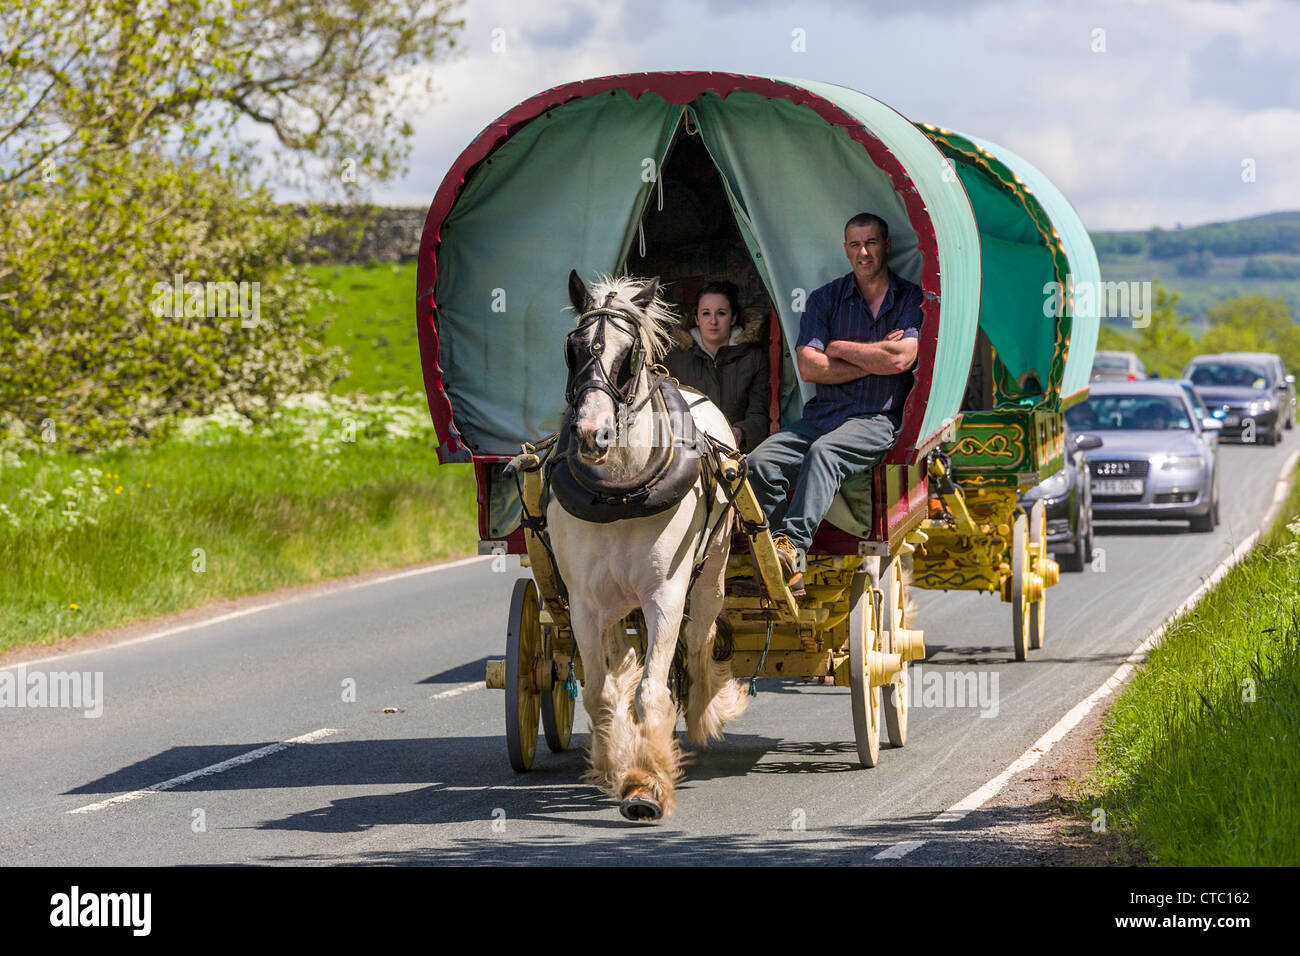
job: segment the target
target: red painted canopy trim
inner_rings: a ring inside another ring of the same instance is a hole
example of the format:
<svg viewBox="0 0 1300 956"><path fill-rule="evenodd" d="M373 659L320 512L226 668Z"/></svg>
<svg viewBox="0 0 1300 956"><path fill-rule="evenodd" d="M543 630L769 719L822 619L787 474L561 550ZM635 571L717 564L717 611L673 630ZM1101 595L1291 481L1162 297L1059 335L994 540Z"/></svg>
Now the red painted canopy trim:
<svg viewBox="0 0 1300 956"><path fill-rule="evenodd" d="M937 242L933 226L912 180L894 154L856 119L830 101L790 83L760 77L716 72L660 72L608 76L556 86L519 104L486 128L454 162L436 193L425 222L417 266L417 327L429 409L441 443L438 450L440 462L472 460L455 424L453 408L444 387L435 315L437 306L433 297L437 282L437 256L442 227L472 170L528 121L571 100L621 90L636 98L653 92L672 104L684 105L709 91L724 98L739 89L809 107L827 122L842 128L866 149L874 164L886 173L902 198L923 259L921 286L926 293L915 383L904 408L904 426L886 461L900 464L912 459L930 390L938 335L938 298L940 291Z"/></svg>

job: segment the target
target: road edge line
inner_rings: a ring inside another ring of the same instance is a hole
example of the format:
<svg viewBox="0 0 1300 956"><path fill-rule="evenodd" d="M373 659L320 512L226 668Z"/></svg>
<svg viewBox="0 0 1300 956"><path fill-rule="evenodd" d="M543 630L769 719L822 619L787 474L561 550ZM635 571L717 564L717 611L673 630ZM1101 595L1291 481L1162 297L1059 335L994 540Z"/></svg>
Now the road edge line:
<svg viewBox="0 0 1300 956"><path fill-rule="evenodd" d="M1192 607L1252 549L1261 535L1272 523L1290 491L1292 476L1300 459L1300 448L1288 456L1275 483L1273 499L1260 524L1207 578L1144 639L1115 671L1100 686L1073 707L1032 745L1005 769L976 790L929 821L929 825L943 825L959 821L995 797L1014 775L1034 765L1083 720L1096 704L1123 684L1165 634L1171 624ZM897 842L874 855L872 859L899 859L930 841L922 839Z"/></svg>
<svg viewBox="0 0 1300 956"><path fill-rule="evenodd" d="M341 585L333 585L323 582L303 593L220 614L101 646L71 650L58 654L32 660L22 660L7 664L0 662L0 671L23 667L31 667L84 654L114 650L152 641L303 601L324 594L334 594L411 577L464 566L469 564L492 560L492 555L470 557L416 568L411 568Z"/></svg>

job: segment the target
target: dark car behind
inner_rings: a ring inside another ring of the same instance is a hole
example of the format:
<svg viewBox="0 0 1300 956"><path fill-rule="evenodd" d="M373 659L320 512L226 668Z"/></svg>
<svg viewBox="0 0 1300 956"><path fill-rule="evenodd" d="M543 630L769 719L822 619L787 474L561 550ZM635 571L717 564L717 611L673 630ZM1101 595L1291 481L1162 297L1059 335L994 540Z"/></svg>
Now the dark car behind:
<svg viewBox="0 0 1300 956"><path fill-rule="evenodd" d="M1194 357L1184 372L1213 418L1222 422L1222 436L1240 438L1244 441L1272 445L1282 440L1284 430L1293 427L1295 416L1294 377L1288 376L1278 356L1263 353L1224 353Z"/></svg>

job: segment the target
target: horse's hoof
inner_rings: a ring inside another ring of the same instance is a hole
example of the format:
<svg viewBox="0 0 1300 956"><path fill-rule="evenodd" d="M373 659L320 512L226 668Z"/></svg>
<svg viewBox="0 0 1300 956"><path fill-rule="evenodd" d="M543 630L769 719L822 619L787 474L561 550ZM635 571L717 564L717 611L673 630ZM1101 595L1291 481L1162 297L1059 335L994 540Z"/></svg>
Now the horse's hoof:
<svg viewBox="0 0 1300 956"><path fill-rule="evenodd" d="M659 820L663 817L662 805L644 792L636 792L624 798L620 804L620 812L627 819L634 822L654 822Z"/></svg>

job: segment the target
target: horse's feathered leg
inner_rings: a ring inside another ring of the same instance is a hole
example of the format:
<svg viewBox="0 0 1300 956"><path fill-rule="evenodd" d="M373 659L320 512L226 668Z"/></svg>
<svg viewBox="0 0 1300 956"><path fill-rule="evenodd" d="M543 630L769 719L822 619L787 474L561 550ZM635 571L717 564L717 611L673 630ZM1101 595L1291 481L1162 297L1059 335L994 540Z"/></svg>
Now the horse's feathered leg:
<svg viewBox="0 0 1300 956"><path fill-rule="evenodd" d="M624 814L632 819L656 819L671 812L675 803L675 790L683 775L681 750L674 735L679 712L668 688L668 679L674 654L684 601L684 582L671 581L643 606L647 632L647 652L644 670L635 692L634 725L629 728L633 747L617 792Z"/></svg>
<svg viewBox="0 0 1300 956"><path fill-rule="evenodd" d="M614 796L615 769L621 761L617 737L612 735L614 721L620 709L626 710L626 695L619 692L620 675L626 667L616 655L625 652L630 655L635 669L635 656L627 646L626 635L621 633L621 620L607 621L608 612L580 600L574 600L570 610L574 633L584 670L583 705L589 717L591 739L589 757L591 767L587 779Z"/></svg>
<svg viewBox="0 0 1300 956"><path fill-rule="evenodd" d="M635 750L636 732L632 701L640 671L635 651L628 647L625 657L603 672L599 683L589 680L584 693L584 704L591 718L590 769L583 778L616 799L621 799L622 782L626 775L626 768L632 763Z"/></svg>

